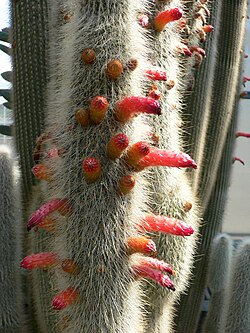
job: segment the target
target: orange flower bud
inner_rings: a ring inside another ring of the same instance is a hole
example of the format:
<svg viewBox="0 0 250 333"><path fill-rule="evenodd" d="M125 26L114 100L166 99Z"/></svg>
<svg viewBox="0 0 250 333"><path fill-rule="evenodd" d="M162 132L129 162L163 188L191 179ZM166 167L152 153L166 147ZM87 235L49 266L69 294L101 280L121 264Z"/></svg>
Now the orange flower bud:
<svg viewBox="0 0 250 333"><path fill-rule="evenodd" d="M205 33L209 33L213 31L214 29L215 28L211 25L205 25L201 27L202 29Z"/></svg>
<svg viewBox="0 0 250 333"><path fill-rule="evenodd" d="M86 64L91 64L95 61L96 57L96 54L94 50L90 48L87 48L83 50L82 53L81 58L82 56L82 61Z"/></svg>
<svg viewBox="0 0 250 333"><path fill-rule="evenodd" d="M128 148L127 151L125 158L125 163L131 167L135 167L140 160L148 154L149 154L150 148L149 144L148 143L143 141L139 141Z"/></svg>
<svg viewBox="0 0 250 333"><path fill-rule="evenodd" d="M104 97L100 96L96 96L91 100L90 107L90 117L91 121L95 124L97 124L101 123L105 116L109 105L107 99Z"/></svg>
<svg viewBox="0 0 250 333"><path fill-rule="evenodd" d="M51 181L51 173L49 169L46 165L42 164L36 164L32 169L32 171L35 177L41 180Z"/></svg>
<svg viewBox="0 0 250 333"><path fill-rule="evenodd" d="M82 163L82 167L84 175L85 181L89 184L90 184L97 181L101 176L101 166L99 160L95 158L91 157L88 157L84 159Z"/></svg>
<svg viewBox="0 0 250 333"><path fill-rule="evenodd" d="M123 71L123 67L122 63L118 60L113 60L108 63L106 72L109 79L114 80L118 79L121 75Z"/></svg>
<svg viewBox="0 0 250 333"><path fill-rule="evenodd" d="M71 259L67 259L63 260L63 261L61 266L63 270L64 271L72 275L78 275L80 271L79 268L79 266Z"/></svg>
<svg viewBox="0 0 250 333"><path fill-rule="evenodd" d="M132 71L133 71L137 68L138 64L138 60L134 59L131 59L126 65L127 69L128 69Z"/></svg>
<svg viewBox="0 0 250 333"><path fill-rule="evenodd" d="M156 251L156 246L154 242L150 239L143 236L138 236L136 237L131 237L127 240L127 244L129 252L129 254L138 253L155 253Z"/></svg>
<svg viewBox="0 0 250 333"><path fill-rule="evenodd" d="M89 125L90 121L90 118L89 111L83 108L79 110L78 110L75 115L76 120L81 126L85 126Z"/></svg>
<svg viewBox="0 0 250 333"><path fill-rule="evenodd" d="M107 153L109 158L113 160L120 157L124 150L128 147L129 143L128 137L124 134L123 133L119 133L110 139L107 145Z"/></svg>
<svg viewBox="0 0 250 333"><path fill-rule="evenodd" d="M122 195L126 195L127 194L134 188L135 184L135 178L131 175L125 175L127 176L123 176L120 180L118 186L119 191Z"/></svg>

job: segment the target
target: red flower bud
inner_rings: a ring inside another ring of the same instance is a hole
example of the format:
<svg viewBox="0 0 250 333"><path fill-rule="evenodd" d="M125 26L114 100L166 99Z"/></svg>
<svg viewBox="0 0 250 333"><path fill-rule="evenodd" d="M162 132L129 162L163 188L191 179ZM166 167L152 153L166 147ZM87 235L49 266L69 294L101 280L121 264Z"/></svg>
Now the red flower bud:
<svg viewBox="0 0 250 333"><path fill-rule="evenodd" d="M162 81L166 81L167 80L167 76L166 71L158 68L152 68L154 69L149 69L145 71L147 77L152 80Z"/></svg>
<svg viewBox="0 0 250 333"><path fill-rule="evenodd" d="M58 263L58 259L56 254L55 253L45 252L41 252L43 253L32 254L28 256L25 257L21 262L21 267L22 267L29 270L37 268L43 269L47 269L52 267L56 265Z"/></svg>
<svg viewBox="0 0 250 333"><path fill-rule="evenodd" d="M154 22L154 27L157 32L164 30L165 26L169 23L180 19L182 16L183 15L180 9L178 8L172 8L174 9L169 9L165 11L161 12L155 17Z"/></svg>
<svg viewBox="0 0 250 333"><path fill-rule="evenodd" d="M117 134L111 138L107 145L107 153L109 158L113 160L120 157L124 150L128 147L129 143L128 137L124 134L123 133L119 133Z"/></svg>
<svg viewBox="0 0 250 333"><path fill-rule="evenodd" d="M61 310L76 302L78 300L79 296L79 292L75 289L71 287L69 287L57 295L56 295L52 301L52 305L53 309L57 310Z"/></svg>
<svg viewBox="0 0 250 333"><path fill-rule="evenodd" d="M91 100L90 107L90 117L91 121L95 124L97 124L101 123L105 116L109 105L107 99L104 97L100 96L96 96Z"/></svg>
<svg viewBox="0 0 250 333"><path fill-rule="evenodd" d="M239 137L243 137L250 138L250 133L242 132L236 132L235 136L237 137L235 138Z"/></svg>
<svg viewBox="0 0 250 333"><path fill-rule="evenodd" d="M84 159L82 163L82 167L85 179L88 184L92 183L98 180L101 176L101 166L99 160L93 157L88 157Z"/></svg>
<svg viewBox="0 0 250 333"><path fill-rule="evenodd" d="M64 271L70 274L71 275L78 275L80 271L79 268L79 266L71 259L67 259L63 260L63 261L61 266L63 270Z"/></svg>
<svg viewBox="0 0 250 333"><path fill-rule="evenodd" d="M211 25L205 25L200 28L206 33L209 33L213 31L214 29L215 28Z"/></svg>
<svg viewBox="0 0 250 333"><path fill-rule="evenodd" d="M140 25L144 28L148 28L146 29L150 28L150 24L148 15L144 14L140 14L138 17L138 21Z"/></svg>
<svg viewBox="0 0 250 333"><path fill-rule="evenodd" d="M161 111L160 106L158 102L152 98L148 97L131 96L127 97L126 97L122 100L116 104L116 108L114 113L116 120L122 123L123 123L129 120L137 114L139 113L143 113L160 115Z"/></svg>
<svg viewBox="0 0 250 333"><path fill-rule="evenodd" d="M42 164L36 164L32 169L32 171L35 177L41 180L51 181L51 173L49 169L46 165Z"/></svg>
<svg viewBox="0 0 250 333"><path fill-rule="evenodd" d="M114 80L118 79L121 75L123 71L123 66L120 60L113 60L108 63L106 72L109 79Z"/></svg>

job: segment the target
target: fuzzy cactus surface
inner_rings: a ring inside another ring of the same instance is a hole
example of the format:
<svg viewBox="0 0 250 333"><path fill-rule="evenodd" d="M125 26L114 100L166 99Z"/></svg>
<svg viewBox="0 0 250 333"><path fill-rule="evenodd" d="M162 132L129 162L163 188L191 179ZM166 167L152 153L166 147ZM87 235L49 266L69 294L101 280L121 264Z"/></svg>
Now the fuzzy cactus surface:
<svg viewBox="0 0 250 333"><path fill-rule="evenodd" d="M0 256L1 260L0 279L1 279L0 290L1 295L0 300L0 332L21 332L22 325L24 325L24 320L23 303L24 299L21 286L21 278L19 264L22 255L21 250L22 237L21 236L21 205L19 188L18 171L12 148L5 145L0 145L0 200L1 204L0 215L0 235L1 239L0 244Z"/></svg>
<svg viewBox="0 0 250 333"><path fill-rule="evenodd" d="M96 0L56 0L48 4L46 0L29 3L25 0L19 0L12 3L13 45L13 95L18 149L20 156L27 221L28 241L25 245L25 254L20 267L27 270L28 286L32 298L30 331L45 333L143 333L174 333L174 316L182 326L182 315L186 318L191 308L179 313L176 305L190 284L191 270L194 262L201 219L198 194L193 185L198 170L201 184L203 175L206 180L213 166L207 171L205 160L201 157L198 167L186 141L185 98L194 70L206 62L206 53L199 43L213 30L212 26L222 15L220 6L214 10L211 23L206 1ZM195 104L195 112L192 116L193 128L202 120L202 126L207 129L209 116L200 116L201 102ZM219 66L210 59L207 67L214 65L212 74L215 78L215 66L225 75L224 54L219 53ZM227 57L237 60L233 75L238 72L239 64L238 49L231 49L229 45ZM232 145L231 132L226 127L223 133L229 139L220 143L225 147ZM213 58L221 29L221 24L214 43L209 41L212 51L207 53ZM242 24L233 32L242 38ZM216 186L213 200L222 194ZM40 183L32 188L33 174ZM194 143L199 147L201 131ZM237 18L242 14L245 1L239 0L243 3ZM217 111L224 115L224 109L220 104ZM208 137L206 142L215 150ZM194 173L186 172L187 168L194 169ZM27 67L32 78L28 81ZM201 100L207 89L202 89Z"/></svg>

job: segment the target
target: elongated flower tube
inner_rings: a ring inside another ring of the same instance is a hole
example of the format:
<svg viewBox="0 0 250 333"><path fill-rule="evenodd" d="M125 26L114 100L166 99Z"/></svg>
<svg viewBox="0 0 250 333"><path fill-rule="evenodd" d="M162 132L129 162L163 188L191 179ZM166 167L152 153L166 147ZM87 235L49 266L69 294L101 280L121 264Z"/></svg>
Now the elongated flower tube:
<svg viewBox="0 0 250 333"><path fill-rule="evenodd" d="M232 163L234 163L236 161L240 162L241 164L245 165L244 161L238 157L233 157Z"/></svg>
<svg viewBox="0 0 250 333"><path fill-rule="evenodd" d="M56 254L55 253L47 252L40 252L42 253L32 254L30 255L25 257L21 262L21 267L22 267L29 270L38 268L43 269L47 269L53 267L58 263L58 259Z"/></svg>
<svg viewBox="0 0 250 333"><path fill-rule="evenodd" d="M250 138L250 133L244 132L236 132L235 136L237 137L235 138L241 137Z"/></svg>
<svg viewBox="0 0 250 333"><path fill-rule="evenodd" d="M109 158L113 160L120 157L125 149L127 148L129 144L129 140L127 136L126 135L122 133L119 133L110 139L110 140L107 145L107 153Z"/></svg>
<svg viewBox="0 0 250 333"><path fill-rule="evenodd" d="M56 211L58 211L60 214L65 215L67 214L70 208L69 209L69 204L67 199L61 199L57 198L51 200L43 205L37 210L33 213L29 219L27 226L27 231L31 230L34 226L38 225L50 214Z"/></svg>
<svg viewBox="0 0 250 333"><path fill-rule="evenodd" d="M175 288L173 283L169 277L154 269L145 265L133 265L132 267L132 271L135 275L137 277L142 277L150 279L156 282L160 285L169 289L175 291Z"/></svg>
<svg viewBox="0 0 250 333"><path fill-rule="evenodd" d="M155 253L156 251L156 246L153 240L143 236L139 236L135 237L130 237L127 241L127 243L129 254L136 253L144 253L146 254L151 253Z"/></svg>
<svg viewBox="0 0 250 333"><path fill-rule="evenodd" d="M174 275L175 273L171 266L164 261L159 259L150 257L142 256L143 257L139 257L138 260L139 264L144 266L144 265L157 270L161 271L166 272L171 275Z"/></svg>
<svg viewBox="0 0 250 333"><path fill-rule="evenodd" d="M161 215L147 214L139 221L138 226L140 230L151 232L161 232L179 236L189 236L193 234L194 233L194 229L183 221L181 220L170 217L163 216Z"/></svg>
<svg viewBox="0 0 250 333"><path fill-rule="evenodd" d="M168 23L178 20L183 16L182 11L178 8L173 8L159 13L155 18L154 21L154 29L158 32L162 31Z"/></svg>
<svg viewBox="0 0 250 333"><path fill-rule="evenodd" d="M205 50L197 46L190 46L189 48L192 53L195 52L196 52L201 55L201 56L206 57L206 53Z"/></svg>
<svg viewBox="0 0 250 333"><path fill-rule="evenodd" d="M130 97L126 97L122 100L116 104L116 107L114 113L116 120L122 123L125 123L137 114L141 113L152 114L160 115L161 113L161 109L159 103L154 99L149 97L133 96L128 96Z"/></svg>
<svg viewBox="0 0 250 333"><path fill-rule="evenodd" d="M146 76L150 79L152 80L159 81L167 81L167 74L165 70L158 68L151 68L153 69L149 69L145 71Z"/></svg>
<svg viewBox="0 0 250 333"><path fill-rule="evenodd" d="M98 180L101 176L101 166L99 160L93 157L88 157L84 159L82 163L82 167L84 175L84 177L87 183L90 184Z"/></svg>
<svg viewBox="0 0 250 333"><path fill-rule="evenodd" d="M105 116L108 108L109 104L106 98L102 96L96 96L91 100L90 107L90 119L94 124L98 124L101 123Z"/></svg>
<svg viewBox="0 0 250 333"><path fill-rule="evenodd" d="M150 150L150 147L148 143L143 141L139 141L128 148L127 153L125 157L125 161L127 165L131 167L135 167L140 160L148 154L149 154Z"/></svg>
<svg viewBox="0 0 250 333"><path fill-rule="evenodd" d="M135 184L135 178L131 175L124 175L120 180L118 185L118 189L120 194L125 195L127 194L134 188Z"/></svg>
<svg viewBox="0 0 250 333"><path fill-rule="evenodd" d="M43 180L50 181L51 177L51 173L49 169L46 165L42 164L36 164L32 169L32 171L35 177L41 180Z"/></svg>
<svg viewBox="0 0 250 333"><path fill-rule="evenodd" d="M176 167L181 168L190 167L196 169L197 165L194 161L188 154L179 152L169 151L162 149L154 148L150 148L150 150L148 154L138 162L136 166L136 170L141 170L145 168L145 167L156 166L161 166Z"/></svg>
<svg viewBox="0 0 250 333"><path fill-rule="evenodd" d="M52 301L52 305L53 309L57 310L61 310L76 302L79 297L79 294L77 290L71 287L69 287L57 295L56 295Z"/></svg>

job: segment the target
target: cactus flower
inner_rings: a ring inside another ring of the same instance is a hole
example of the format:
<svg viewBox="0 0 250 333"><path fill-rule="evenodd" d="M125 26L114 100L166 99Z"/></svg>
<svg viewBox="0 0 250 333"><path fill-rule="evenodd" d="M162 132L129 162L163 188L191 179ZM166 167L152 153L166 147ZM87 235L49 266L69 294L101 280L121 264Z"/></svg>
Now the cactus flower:
<svg viewBox="0 0 250 333"><path fill-rule="evenodd" d="M161 232L179 236L189 236L193 234L194 233L194 229L189 225L184 222L184 221L170 217L159 215L150 214L146 214L146 215L142 217L138 224L139 229L143 231L150 232Z"/></svg>
<svg viewBox="0 0 250 333"><path fill-rule="evenodd" d="M129 144L129 140L127 136L126 135L122 133L119 133L110 139L107 145L107 153L109 158L113 160L120 157Z"/></svg>
<svg viewBox="0 0 250 333"><path fill-rule="evenodd" d="M120 180L118 185L119 193L123 195L125 195L127 194L134 188L135 184L135 178L131 175L124 175Z"/></svg>
<svg viewBox="0 0 250 333"><path fill-rule="evenodd" d="M81 108L83 109L80 109L76 112L75 117L75 118L78 124L80 124L82 126L86 126L90 124L90 114L88 110L84 108Z"/></svg>
<svg viewBox="0 0 250 333"><path fill-rule="evenodd" d="M135 167L140 160L147 155L150 151L150 147L148 143L143 141L140 141L130 146L127 150L127 152L125 158L125 162L128 166L133 167Z"/></svg>
<svg viewBox="0 0 250 333"><path fill-rule="evenodd" d="M139 113L143 113L160 115L161 113L161 109L159 104L155 99L148 97L132 96L128 96L130 97L126 97L122 100L116 104L116 108L114 113L116 120L122 123L126 122Z"/></svg>
<svg viewBox="0 0 250 333"><path fill-rule="evenodd" d="M167 81L167 75L165 70L158 68L151 68L153 69L149 69L145 71L146 76L150 79L152 80L159 81Z"/></svg>
<svg viewBox="0 0 250 333"><path fill-rule="evenodd" d="M52 301L52 305L53 309L57 310L61 310L76 302L78 300L79 296L79 292L75 289L71 287L69 287L57 295L56 295Z"/></svg>
<svg viewBox="0 0 250 333"><path fill-rule="evenodd" d="M96 54L94 50L90 48L85 48L82 52L81 56L83 63L87 64L91 64L94 63L94 62L96 58Z"/></svg>
<svg viewBox="0 0 250 333"><path fill-rule="evenodd" d="M248 77L244 76L242 80L243 84L244 84L249 81L250 81L250 77Z"/></svg>
<svg viewBox="0 0 250 333"><path fill-rule="evenodd" d="M156 258L142 256L138 258L137 258L140 265L147 266L154 269L164 272L166 272L171 275L175 275L175 271L171 268L171 266L164 261Z"/></svg>
<svg viewBox="0 0 250 333"><path fill-rule="evenodd" d="M182 17L183 13L182 12L179 8L173 8L165 11L161 12L155 17L154 22L154 29L158 32L162 31L168 23L178 20Z"/></svg>
<svg viewBox="0 0 250 333"><path fill-rule="evenodd" d="M206 33L209 33L213 31L214 29L215 28L211 25L205 25L200 28Z"/></svg>
<svg viewBox="0 0 250 333"><path fill-rule="evenodd" d="M160 285L169 289L175 291L175 288L173 283L169 277L154 269L145 265L133 265L132 267L132 271L135 275L137 277L142 277L150 279L156 282Z"/></svg>
<svg viewBox="0 0 250 333"><path fill-rule="evenodd" d="M148 28L146 29L150 28L150 24L148 15L144 14L140 14L138 17L138 23L144 28Z"/></svg>
<svg viewBox="0 0 250 333"><path fill-rule="evenodd" d="M189 48L192 53L195 52L196 52L201 55L201 56L206 57L206 53L205 50L197 46L190 46Z"/></svg>
<svg viewBox="0 0 250 333"><path fill-rule="evenodd" d="M105 116L108 108L109 104L106 98L102 96L97 96L93 98L90 103L90 119L94 124L98 124L101 123Z"/></svg>
<svg viewBox="0 0 250 333"><path fill-rule="evenodd" d="M138 253L144 253L146 254L151 253L155 253L156 251L156 246L153 240L143 236L139 236L135 237L130 237L127 241L127 243L129 254Z"/></svg>
<svg viewBox="0 0 250 333"><path fill-rule="evenodd" d="M21 267L22 267L29 270L38 268L43 269L47 269L53 267L58 263L58 259L56 254L55 253L47 252L40 252L42 253L33 254L26 256L21 262Z"/></svg>
<svg viewBox="0 0 250 333"><path fill-rule="evenodd" d="M197 165L194 161L188 154L179 152L169 151L163 149L153 148L151 148L148 154L139 161L136 166L136 170L141 170L145 168L145 167L156 166L161 166L176 167L181 168L190 167L196 169Z"/></svg>
<svg viewBox="0 0 250 333"><path fill-rule="evenodd" d="M250 138L250 133L242 132L236 132L235 136L237 137L235 138L242 137Z"/></svg>
<svg viewBox="0 0 250 333"><path fill-rule="evenodd" d="M82 166L84 177L87 183L90 184L98 180L101 176L101 166L99 160L93 157L88 157L84 159L82 163Z"/></svg>
<svg viewBox="0 0 250 333"><path fill-rule="evenodd" d="M55 229L56 223L56 219L49 216L47 217L40 223L39 223L38 227L45 230L49 232L53 232Z"/></svg>
<svg viewBox="0 0 250 333"><path fill-rule="evenodd" d="M67 199L61 199L57 198L51 200L43 205L30 216L27 226L27 230L30 231L34 226L38 225L50 214L56 211L58 211L60 214L65 215L69 212L70 209L69 204Z"/></svg>
<svg viewBox="0 0 250 333"><path fill-rule="evenodd" d="M161 93L158 89L156 85L153 85L150 90L148 94L149 97L155 99L155 100L159 100L161 97Z"/></svg>
<svg viewBox="0 0 250 333"><path fill-rule="evenodd" d="M239 161L241 164L245 165L244 161L238 157L234 157L232 161L233 164L235 161Z"/></svg>

